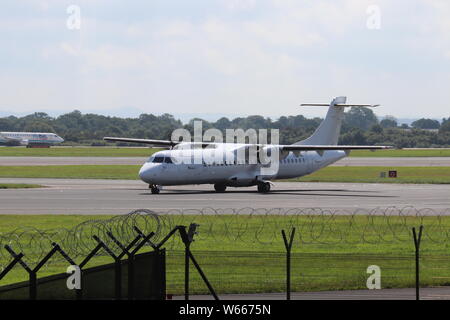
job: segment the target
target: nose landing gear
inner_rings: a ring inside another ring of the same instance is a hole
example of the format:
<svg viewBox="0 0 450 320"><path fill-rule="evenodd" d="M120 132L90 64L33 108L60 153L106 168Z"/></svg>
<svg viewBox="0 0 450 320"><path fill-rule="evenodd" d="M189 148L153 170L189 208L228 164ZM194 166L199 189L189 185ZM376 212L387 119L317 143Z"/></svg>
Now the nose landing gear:
<svg viewBox="0 0 450 320"><path fill-rule="evenodd" d="M160 186L151 184L149 186L150 190L151 188L151 193L154 194L159 194L161 189Z"/></svg>

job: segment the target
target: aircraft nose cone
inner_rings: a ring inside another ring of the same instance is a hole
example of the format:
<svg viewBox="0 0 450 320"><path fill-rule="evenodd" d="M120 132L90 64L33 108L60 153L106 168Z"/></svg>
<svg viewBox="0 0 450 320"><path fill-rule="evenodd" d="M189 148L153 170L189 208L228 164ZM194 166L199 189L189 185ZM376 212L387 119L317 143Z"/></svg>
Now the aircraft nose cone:
<svg viewBox="0 0 450 320"><path fill-rule="evenodd" d="M139 172L139 176L141 180L145 182L150 183L152 179L156 177L156 167L150 164L146 164L142 166Z"/></svg>
<svg viewBox="0 0 450 320"><path fill-rule="evenodd" d="M139 172L139 176L141 180L145 181L146 174L147 170L145 165L143 166L142 166Z"/></svg>

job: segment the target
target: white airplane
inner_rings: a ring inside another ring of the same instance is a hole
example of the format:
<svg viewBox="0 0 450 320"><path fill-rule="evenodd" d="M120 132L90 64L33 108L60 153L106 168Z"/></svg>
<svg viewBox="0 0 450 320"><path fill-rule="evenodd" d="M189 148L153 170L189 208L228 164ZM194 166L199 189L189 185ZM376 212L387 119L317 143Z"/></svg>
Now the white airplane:
<svg viewBox="0 0 450 320"><path fill-rule="evenodd" d="M359 146L337 145L345 107L375 107L379 105L353 104L346 104L346 97L337 97L329 104L302 104L302 106L329 106L326 117L310 138L288 145L196 142L108 137L103 140L149 144L154 146L171 148L169 150L159 151L152 155L139 171L140 179L149 184L152 194L158 194L163 186L198 184L213 184L216 192L224 192L228 186L239 187L257 186L258 192L265 193L270 191L271 185L270 180L294 178L308 175L337 161L348 155L351 150L366 150L389 149L389 146ZM251 163L246 159L241 160L236 158L236 151L255 148L259 160L255 163ZM263 157L262 151L266 155L278 153L276 171L268 174L263 172L268 166L267 162L260 161ZM180 149L189 151L188 160L196 157L202 160L200 162L184 161L186 156L180 155ZM224 161L218 161L217 154Z"/></svg>
<svg viewBox="0 0 450 320"><path fill-rule="evenodd" d="M23 145L28 147L39 146L49 146L60 143L65 140L53 133L45 133L23 132L0 132L0 145L14 146L18 146Z"/></svg>

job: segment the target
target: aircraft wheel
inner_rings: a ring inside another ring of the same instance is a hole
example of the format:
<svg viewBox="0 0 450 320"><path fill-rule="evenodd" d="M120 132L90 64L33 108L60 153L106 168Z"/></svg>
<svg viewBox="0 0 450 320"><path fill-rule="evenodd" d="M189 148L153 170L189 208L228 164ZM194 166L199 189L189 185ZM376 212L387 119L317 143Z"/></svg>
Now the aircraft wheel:
<svg viewBox="0 0 450 320"><path fill-rule="evenodd" d="M270 190L271 186L269 182L265 182L263 183L259 183L257 187L258 191L258 192L263 193L268 193Z"/></svg>
<svg viewBox="0 0 450 320"><path fill-rule="evenodd" d="M157 186L153 186L155 185L151 186L150 185L151 193L154 194L159 194L160 192L160 188Z"/></svg>
<svg viewBox="0 0 450 320"><path fill-rule="evenodd" d="M225 192L226 188L226 185L222 184L215 184L214 187L215 191L220 193Z"/></svg>

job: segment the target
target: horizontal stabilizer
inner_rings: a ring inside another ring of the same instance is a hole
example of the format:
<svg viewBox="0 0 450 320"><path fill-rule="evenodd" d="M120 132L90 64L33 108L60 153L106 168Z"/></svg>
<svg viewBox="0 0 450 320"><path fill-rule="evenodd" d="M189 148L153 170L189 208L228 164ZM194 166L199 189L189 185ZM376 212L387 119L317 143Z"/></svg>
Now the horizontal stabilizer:
<svg viewBox="0 0 450 320"><path fill-rule="evenodd" d="M335 107L376 107L380 106L379 104L371 105L373 104L334 104ZM312 103L305 103L300 105L301 106L322 106L327 107L331 106L330 104Z"/></svg>

